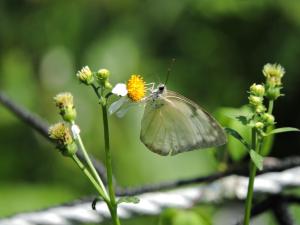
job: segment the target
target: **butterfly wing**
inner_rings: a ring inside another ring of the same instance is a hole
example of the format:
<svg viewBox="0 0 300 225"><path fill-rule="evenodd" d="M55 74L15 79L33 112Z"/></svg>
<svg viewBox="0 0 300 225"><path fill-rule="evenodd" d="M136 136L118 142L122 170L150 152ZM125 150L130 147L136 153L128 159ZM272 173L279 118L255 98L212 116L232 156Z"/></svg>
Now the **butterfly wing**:
<svg viewBox="0 0 300 225"><path fill-rule="evenodd" d="M140 137L142 142L152 151L161 155L174 155L186 151L203 148L213 147L221 145L226 143L226 136L224 131L215 119L202 109L195 103L181 95L171 91L166 91L166 93L156 99L149 100L146 105L142 120Z"/></svg>

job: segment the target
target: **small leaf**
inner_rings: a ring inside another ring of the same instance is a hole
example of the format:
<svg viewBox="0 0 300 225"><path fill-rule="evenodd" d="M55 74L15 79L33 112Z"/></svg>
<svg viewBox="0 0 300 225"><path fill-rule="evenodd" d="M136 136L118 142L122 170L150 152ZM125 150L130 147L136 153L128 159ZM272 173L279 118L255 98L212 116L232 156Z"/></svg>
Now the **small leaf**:
<svg viewBox="0 0 300 225"><path fill-rule="evenodd" d="M248 125L249 124L249 120L246 116L240 115L241 116L237 116L236 119L244 125Z"/></svg>
<svg viewBox="0 0 300 225"><path fill-rule="evenodd" d="M247 141L235 130L230 128L225 128L225 130L228 134L232 136L241 142L246 148L250 150L251 148Z"/></svg>
<svg viewBox="0 0 300 225"><path fill-rule="evenodd" d="M262 170L263 168L263 162L264 158L259 154L253 150L251 148L250 152L250 156L252 161L259 170Z"/></svg>
<svg viewBox="0 0 300 225"><path fill-rule="evenodd" d="M281 133L288 132L296 132L294 131L299 132L300 130L298 128L288 127L284 127L280 128L277 128L273 130L264 136L269 136L269 135Z"/></svg>
<svg viewBox="0 0 300 225"><path fill-rule="evenodd" d="M135 204L139 203L140 199L138 197L132 196L125 196L120 198L119 198L117 202L117 204L124 203L131 203Z"/></svg>

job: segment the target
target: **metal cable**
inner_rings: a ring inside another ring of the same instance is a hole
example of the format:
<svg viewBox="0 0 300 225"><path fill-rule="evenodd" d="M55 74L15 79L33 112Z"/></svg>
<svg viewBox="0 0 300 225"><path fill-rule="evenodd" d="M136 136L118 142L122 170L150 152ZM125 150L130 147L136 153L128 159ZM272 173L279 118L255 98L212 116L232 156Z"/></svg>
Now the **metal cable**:
<svg viewBox="0 0 300 225"><path fill-rule="evenodd" d="M174 189L174 190L145 193L138 195L141 203L137 204L123 203L119 205L118 213L121 219L127 219L139 215L159 215L163 209L171 207L174 208L189 208L201 203L216 203L228 200L241 200L245 199L247 191L248 178L243 176L232 175L215 181L209 184L201 185L196 185ZM0 219L0 225L69 225L75 223L98 223L111 218L106 206L103 202L99 202L96 206L96 211L92 210L91 203L85 200L75 202L71 204L57 206L35 212L22 213L6 218ZM284 188L291 187L300 187L300 179L294 179L300 176L300 166L280 172L271 172L259 175L255 179L254 194L278 194L282 192ZM287 202L292 201L291 197Z"/></svg>

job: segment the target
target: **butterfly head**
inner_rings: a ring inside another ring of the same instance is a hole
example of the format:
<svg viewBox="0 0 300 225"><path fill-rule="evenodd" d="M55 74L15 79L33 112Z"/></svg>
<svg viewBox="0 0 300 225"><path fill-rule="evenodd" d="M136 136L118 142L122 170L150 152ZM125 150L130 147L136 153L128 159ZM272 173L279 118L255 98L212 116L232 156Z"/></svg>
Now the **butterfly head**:
<svg viewBox="0 0 300 225"><path fill-rule="evenodd" d="M163 94L166 90L166 86L163 84L159 84L157 88L157 92L159 95Z"/></svg>

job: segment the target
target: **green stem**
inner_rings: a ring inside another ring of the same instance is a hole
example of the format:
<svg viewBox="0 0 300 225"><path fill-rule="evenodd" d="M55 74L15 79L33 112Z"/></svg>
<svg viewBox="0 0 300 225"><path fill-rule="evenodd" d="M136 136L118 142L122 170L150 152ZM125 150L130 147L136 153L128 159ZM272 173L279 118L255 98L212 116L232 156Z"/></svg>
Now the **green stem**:
<svg viewBox="0 0 300 225"><path fill-rule="evenodd" d="M103 122L104 132L105 150L106 166L107 176L107 180L109 195L109 200L110 200L107 204L108 207L110 211L112 219L115 225L121 225L119 218L117 214L117 206L113 184L112 164L110 148L109 134L109 130L107 112L107 100L110 95L108 93L106 97L103 97L104 91L105 90L101 89L101 95L98 91L98 88L94 85L92 85L92 87L99 100L99 101L102 106Z"/></svg>
<svg viewBox="0 0 300 225"><path fill-rule="evenodd" d="M256 167L252 160L250 160L250 164L249 169L250 170L249 175L249 179L247 195L245 206L244 221L243 225L249 225L251 212L252 201L253 195L253 191L254 183L256 172ZM256 129L254 128L252 128L252 144L251 148L255 151L257 150L256 147L257 140L256 139L256 134L257 136Z"/></svg>
<svg viewBox="0 0 300 225"><path fill-rule="evenodd" d="M107 174L108 188L111 206L111 215L115 225L120 225L120 222L117 213L117 206L116 202L114 189L113 184L112 162L111 155L110 147L109 134L109 128L108 123L107 110L106 101L102 103L103 122L104 132L105 149L106 163Z"/></svg>
<svg viewBox="0 0 300 225"><path fill-rule="evenodd" d="M99 99L101 99L101 95L99 94L98 89L94 84L91 84L92 87L94 91L98 98Z"/></svg>
<svg viewBox="0 0 300 225"><path fill-rule="evenodd" d="M274 101L272 100L269 101L268 112L270 114L272 114L274 103Z"/></svg>
<svg viewBox="0 0 300 225"><path fill-rule="evenodd" d="M89 171L79 159L75 154L72 157L73 160L81 170L87 177L90 181L101 196L103 197L103 191L95 179L90 173Z"/></svg>
<svg viewBox="0 0 300 225"><path fill-rule="evenodd" d="M77 140L80 147L83 153L85 159L93 175L96 179L102 190L101 193L100 193L104 200L108 200L109 198L108 194L107 193L106 189L98 173L93 165L87 152L85 148L81 138L80 135L78 135Z"/></svg>

